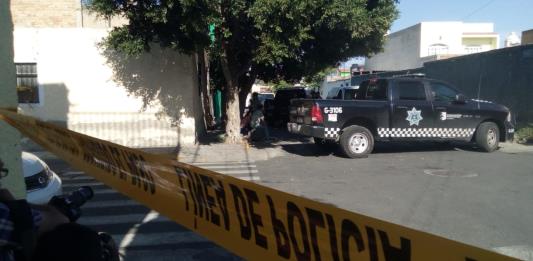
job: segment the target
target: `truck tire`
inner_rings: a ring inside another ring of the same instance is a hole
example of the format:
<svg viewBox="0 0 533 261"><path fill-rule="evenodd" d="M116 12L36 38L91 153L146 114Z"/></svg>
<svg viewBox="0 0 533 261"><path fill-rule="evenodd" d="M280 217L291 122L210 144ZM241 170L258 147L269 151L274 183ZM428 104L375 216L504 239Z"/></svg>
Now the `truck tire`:
<svg viewBox="0 0 533 261"><path fill-rule="evenodd" d="M366 128L361 126L355 125L344 128L340 137L340 146L345 155L350 158L361 158L365 157L372 152L374 145L374 138L371 132Z"/></svg>
<svg viewBox="0 0 533 261"><path fill-rule="evenodd" d="M500 135L498 126L493 122L482 122L478 127L476 131L475 140L477 145L485 152L492 152L498 148Z"/></svg>

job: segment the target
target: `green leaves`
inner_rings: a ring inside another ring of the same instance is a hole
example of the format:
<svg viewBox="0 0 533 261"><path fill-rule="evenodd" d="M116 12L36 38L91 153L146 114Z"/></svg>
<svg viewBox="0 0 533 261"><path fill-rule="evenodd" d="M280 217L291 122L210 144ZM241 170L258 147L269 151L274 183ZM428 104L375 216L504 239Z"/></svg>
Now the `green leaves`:
<svg viewBox="0 0 533 261"><path fill-rule="evenodd" d="M227 57L230 69L233 74L232 78L237 79L245 74L256 76L266 81L281 80L295 81L305 76L311 76L330 66L354 56L363 56L375 53L381 49L386 32L397 15L395 0L222 0L218 1L206 0L93 0L90 9L104 16L122 15L129 20L129 24L114 29L106 41L106 46L132 54L147 51L152 42L188 53L204 48L210 48L210 52L224 54L212 57ZM209 24L215 25L214 35L214 44L210 39Z"/></svg>

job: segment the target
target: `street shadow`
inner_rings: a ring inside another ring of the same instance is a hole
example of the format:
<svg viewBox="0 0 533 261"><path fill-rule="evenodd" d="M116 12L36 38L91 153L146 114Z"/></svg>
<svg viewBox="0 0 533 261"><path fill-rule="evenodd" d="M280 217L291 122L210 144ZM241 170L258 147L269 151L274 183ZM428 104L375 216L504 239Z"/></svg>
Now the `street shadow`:
<svg viewBox="0 0 533 261"><path fill-rule="evenodd" d="M270 138L268 139L263 139L251 142L249 146L260 149L282 147L287 145L287 143L307 143L312 142L312 138L307 137L291 133L286 130L282 129L274 129L269 127L268 129Z"/></svg>
<svg viewBox="0 0 533 261"><path fill-rule="evenodd" d="M448 151L458 150L467 151L478 151L479 149L471 144L467 143L453 142L421 142L380 142L376 143L374 149L372 153L375 154L400 153L403 152L425 152Z"/></svg>
<svg viewBox="0 0 533 261"><path fill-rule="evenodd" d="M477 152L481 150L470 143L448 142L377 142L372 153L373 154L387 154L398 153L421 152L455 151L466 151ZM282 149L289 153L301 156L310 157L322 157L331 155L341 157L346 157L342 152L338 144L332 144L320 147L310 141L305 143L293 144L285 144L279 145Z"/></svg>
<svg viewBox="0 0 533 261"><path fill-rule="evenodd" d="M225 130L217 129L219 130L215 130L207 131L202 135L198 137L198 141L199 145L207 145L224 143L225 134Z"/></svg>
<svg viewBox="0 0 533 261"><path fill-rule="evenodd" d="M157 46L152 46L151 51L137 56L129 56L117 51L101 47L102 54L106 59L113 72L113 80L122 86L129 95L142 99L142 111L155 105L158 109L157 117L169 117L172 126L177 128L178 141L177 150L182 144L181 137L194 136L196 141L205 128L202 120L195 120L191 123L189 118L202 119L194 116L200 112L199 101L194 94L198 92L196 84L197 80L196 66L192 57L169 49L163 49ZM182 128L183 123L193 124L195 128Z"/></svg>
<svg viewBox="0 0 533 261"><path fill-rule="evenodd" d="M325 146L321 147L313 143L300 143L298 144L284 144L280 145L283 150L289 153L301 156L310 157L324 157L332 155L337 156L342 156L339 150L338 146L330 145Z"/></svg>
<svg viewBox="0 0 533 261"><path fill-rule="evenodd" d="M125 222L117 223L112 222L97 224L90 224L89 226L96 231L102 231L116 236L113 238L120 250L121 260L148 260L153 259L153 255L157 253L163 257L169 258L173 255L177 255L181 256L180 260L196 260L200 261L219 260L236 261L242 259L211 241L189 229L169 219L162 217L157 213L142 205L135 205L131 206L121 206L92 208L92 209L83 208L85 220L103 216L111 219L115 216L120 216L127 212L131 216L137 216L136 220L132 219ZM98 200L104 201L110 197L99 196Z"/></svg>

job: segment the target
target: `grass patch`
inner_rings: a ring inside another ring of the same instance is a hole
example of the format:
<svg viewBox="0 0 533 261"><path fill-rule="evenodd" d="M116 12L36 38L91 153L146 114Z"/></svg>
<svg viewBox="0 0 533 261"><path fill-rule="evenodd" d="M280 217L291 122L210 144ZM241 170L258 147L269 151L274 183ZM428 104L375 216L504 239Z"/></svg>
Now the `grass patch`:
<svg viewBox="0 0 533 261"><path fill-rule="evenodd" d="M515 137L518 143L533 143L533 123L529 123L518 128L515 134Z"/></svg>

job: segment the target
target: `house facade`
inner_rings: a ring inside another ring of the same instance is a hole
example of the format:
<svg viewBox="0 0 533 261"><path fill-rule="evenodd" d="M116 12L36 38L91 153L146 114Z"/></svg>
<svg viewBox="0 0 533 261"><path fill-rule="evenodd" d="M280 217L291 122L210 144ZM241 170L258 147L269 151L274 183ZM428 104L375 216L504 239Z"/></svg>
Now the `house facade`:
<svg viewBox="0 0 533 261"><path fill-rule="evenodd" d="M47 121L59 124L75 131L130 147L174 147L181 144L190 144L196 142L198 134L203 130L201 106L195 57L153 46L152 51L136 57L127 57L111 50L106 50L98 45L108 34L111 27L127 22L119 19L102 20L87 12L86 8L76 0L57 0L50 2L34 0L12 0L11 5L14 28L14 60L17 72L17 86L20 112Z"/></svg>
<svg viewBox="0 0 533 261"><path fill-rule="evenodd" d="M386 41L383 52L374 55L366 60L365 69L370 70L381 70L385 71L410 69L422 67L424 62L433 61L463 55L476 53L493 50L499 48L499 35L494 32L494 27L492 23L474 23L452 22L423 22L388 35Z"/></svg>

